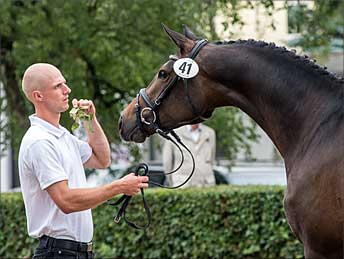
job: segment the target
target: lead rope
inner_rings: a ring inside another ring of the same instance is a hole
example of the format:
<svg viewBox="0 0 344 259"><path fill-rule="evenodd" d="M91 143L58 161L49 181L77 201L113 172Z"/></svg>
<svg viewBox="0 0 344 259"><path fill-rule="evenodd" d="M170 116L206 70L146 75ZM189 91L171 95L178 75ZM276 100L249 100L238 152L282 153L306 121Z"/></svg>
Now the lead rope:
<svg viewBox="0 0 344 259"><path fill-rule="evenodd" d="M126 195L122 195L117 201L113 202L107 202L108 205L115 206L122 204L117 214L113 214L113 220L118 224L122 217L127 224L135 229L140 229L144 230L150 226L151 222L151 213L148 205L146 201L144 196L144 192L143 188L140 189L141 193L142 201L147 217L147 222L144 226L138 225L131 221L126 217L126 210L131 200L132 196ZM176 172L182 165L184 160L184 156L182 150L177 142L187 150L190 155L192 159L193 166L190 174L185 181L180 184L176 186L171 186L173 187L163 185L156 182L150 181L148 182L157 186L168 189L175 189L179 188L184 185L189 181L193 174L195 169L195 161L193 156L191 152L185 145L181 140L179 136L172 130L170 133L176 139L174 140L166 133L159 129L155 131L161 136L166 139L170 141L177 146L182 156L182 160L180 164L177 168L170 172L163 175L168 175ZM147 163L140 163L136 168L134 172L136 176L149 176L149 169ZM139 173L143 171L143 173Z"/></svg>
<svg viewBox="0 0 344 259"><path fill-rule="evenodd" d="M126 214L126 209L129 204L132 197L133 196L126 195L122 195L117 201L113 202L108 202L109 205L116 206L122 204L117 214L118 215L114 214L113 217L114 221L118 224L122 217L127 224L135 229L144 229L148 228L151 222L151 213L148 205L146 201L144 195L144 191L142 187L140 190L141 192L142 200L147 217L148 220L146 224L142 226L138 225L127 219ZM136 167L135 172L135 176L140 176L138 175L144 176L148 175L148 168L147 164L143 163L141 163ZM143 168L143 172L141 175L140 173Z"/></svg>
<svg viewBox="0 0 344 259"><path fill-rule="evenodd" d="M173 137L174 137L176 141L175 142L170 136L161 130L159 129L158 128L157 132L159 135L166 139L170 141L175 145L176 145L180 152L182 156L182 159L180 164L177 169L173 170L174 171L167 173L162 174L164 175L168 175L174 173L180 168L183 163L184 159L184 156L182 150L178 144L177 145L176 140L180 145L186 149L190 155L192 159L192 169L188 177L180 184L176 186L171 186L173 187L163 185L155 182L150 181L151 184L164 188L169 189L176 189L181 187L187 183L190 180L194 173L195 167L195 162L194 157L192 153L181 140L180 138L173 130L170 132Z"/></svg>

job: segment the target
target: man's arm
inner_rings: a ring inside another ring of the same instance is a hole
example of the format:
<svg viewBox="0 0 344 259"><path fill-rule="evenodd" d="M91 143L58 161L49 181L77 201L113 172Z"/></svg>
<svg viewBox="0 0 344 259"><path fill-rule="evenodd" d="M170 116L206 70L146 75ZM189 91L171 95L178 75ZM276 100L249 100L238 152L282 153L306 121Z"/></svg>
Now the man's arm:
<svg viewBox="0 0 344 259"><path fill-rule="evenodd" d="M131 196L136 195L140 190L140 188L148 188L148 182L149 178L146 176L136 176L132 173L120 179L99 187L91 188L74 188L76 189L69 188L67 179L53 184L46 189L49 194L54 201L57 206L66 214L74 212L81 211L93 208L102 203L106 201L114 196L122 193Z"/></svg>
<svg viewBox="0 0 344 259"><path fill-rule="evenodd" d="M105 168L109 166L111 162L110 153L110 147L107 139L98 121L97 120L96 116L94 116L91 122L93 132L92 132L86 127L88 142L92 149L92 154L90 158L84 165L89 168Z"/></svg>
<svg viewBox="0 0 344 259"><path fill-rule="evenodd" d="M94 105L92 101L84 99L77 100L73 98L72 104L73 102L73 107L79 107L84 110L88 114L92 113L93 115L91 122L91 129L85 125L89 122L84 122L87 136L88 142L92 149L92 154L90 158L84 165L89 168L105 168L109 166L111 162L110 153L110 148L109 143L106 137L104 132L99 123L96 116L96 110Z"/></svg>

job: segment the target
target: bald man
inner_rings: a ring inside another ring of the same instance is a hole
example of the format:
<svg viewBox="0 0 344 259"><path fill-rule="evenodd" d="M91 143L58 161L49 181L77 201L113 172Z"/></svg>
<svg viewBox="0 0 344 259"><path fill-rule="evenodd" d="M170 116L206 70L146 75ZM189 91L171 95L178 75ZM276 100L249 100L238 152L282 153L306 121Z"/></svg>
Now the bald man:
<svg viewBox="0 0 344 259"><path fill-rule="evenodd" d="M25 205L27 219L28 233L31 237L39 238L39 243L35 251L34 258L93 258L92 246L93 226L91 209L118 194L135 195L143 188L148 188L148 177L130 174L109 184L94 188L85 188L86 182L84 167L95 168L107 168L110 163L110 150L108 141L97 119L95 106L91 100L73 100L73 105L93 114L91 123L94 130L90 131L86 126L87 142L81 141L60 125L61 113L67 111L69 107L69 95L71 91L63 75L55 66L44 63L37 63L28 67L24 74L22 82L22 88L28 100L34 105L35 113L29 117L31 125L22 139L19 154L19 169L21 188Z"/></svg>

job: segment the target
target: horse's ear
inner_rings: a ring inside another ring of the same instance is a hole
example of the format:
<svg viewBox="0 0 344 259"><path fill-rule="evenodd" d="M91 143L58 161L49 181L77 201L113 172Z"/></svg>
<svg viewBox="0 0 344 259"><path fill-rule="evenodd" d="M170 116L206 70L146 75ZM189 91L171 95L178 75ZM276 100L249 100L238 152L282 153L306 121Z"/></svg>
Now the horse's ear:
<svg viewBox="0 0 344 259"><path fill-rule="evenodd" d="M184 34L185 36L190 39L195 41L199 39L190 29L188 26L184 25L183 24Z"/></svg>
<svg viewBox="0 0 344 259"><path fill-rule="evenodd" d="M170 29L166 26L163 23L162 25L165 31L168 35L173 41L180 49L181 56L182 55L184 55L190 52L191 52L192 49L194 45L194 42L183 35Z"/></svg>

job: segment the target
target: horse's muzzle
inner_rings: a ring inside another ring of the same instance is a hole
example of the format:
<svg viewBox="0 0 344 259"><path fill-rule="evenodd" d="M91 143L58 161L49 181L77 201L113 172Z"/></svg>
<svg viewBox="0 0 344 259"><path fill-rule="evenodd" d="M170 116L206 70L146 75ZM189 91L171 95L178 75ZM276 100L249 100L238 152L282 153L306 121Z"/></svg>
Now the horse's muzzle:
<svg viewBox="0 0 344 259"><path fill-rule="evenodd" d="M125 116L121 115L118 121L118 126L120 137L125 141L132 141L137 143L141 143L145 141L146 137L146 135L142 133L140 129L137 127L136 122L137 121L128 121Z"/></svg>

